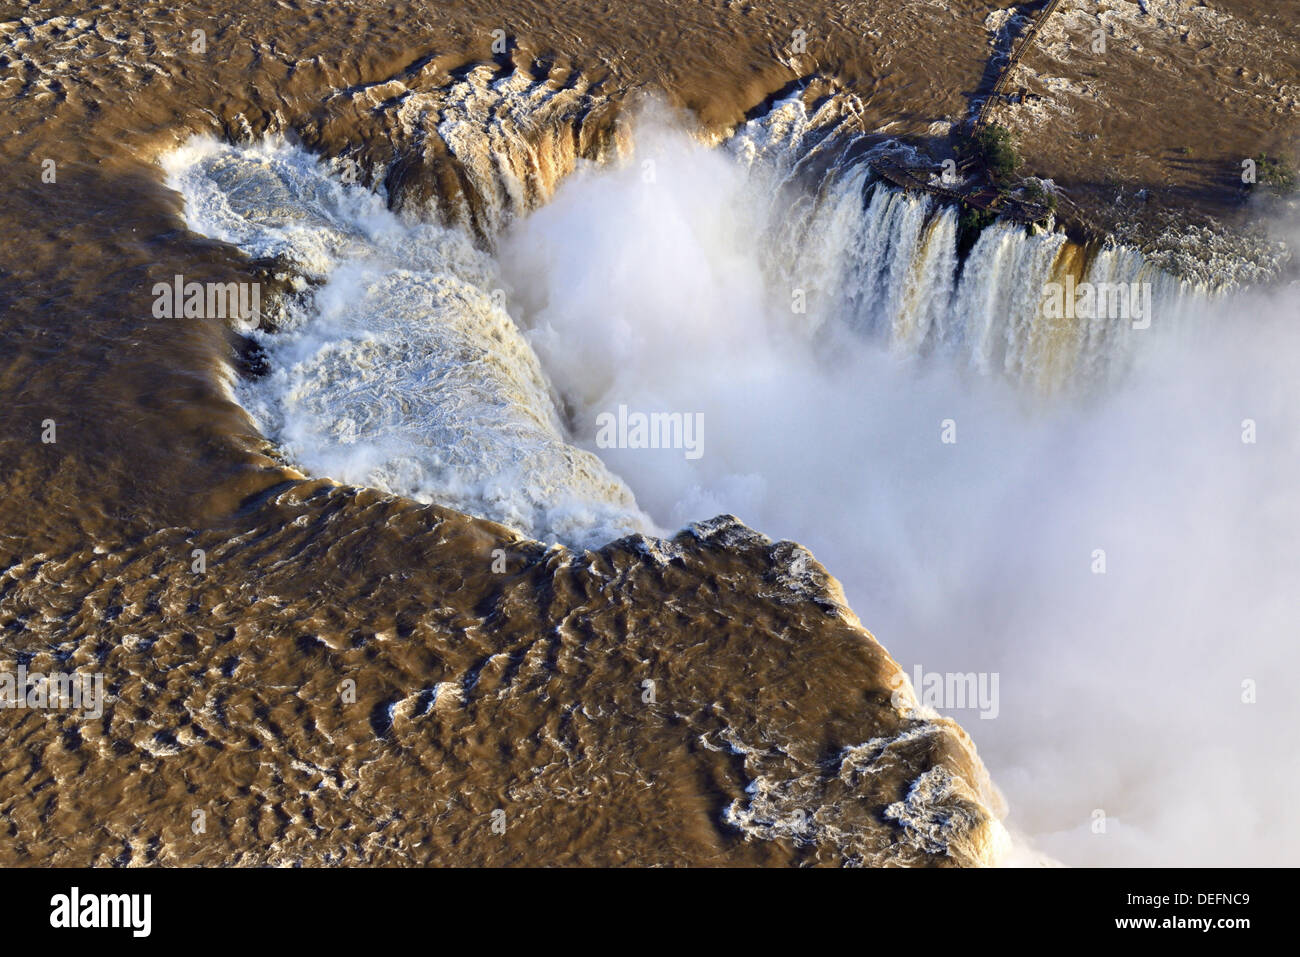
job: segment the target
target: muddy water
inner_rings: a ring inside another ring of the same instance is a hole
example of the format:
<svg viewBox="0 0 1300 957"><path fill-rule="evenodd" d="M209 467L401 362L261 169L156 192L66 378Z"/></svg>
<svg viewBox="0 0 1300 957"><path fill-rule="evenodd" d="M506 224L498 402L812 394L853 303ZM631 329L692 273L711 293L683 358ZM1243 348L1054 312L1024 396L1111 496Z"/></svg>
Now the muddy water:
<svg viewBox="0 0 1300 957"><path fill-rule="evenodd" d="M913 719L890 700L897 666L863 629L818 564L724 519L665 542L630 540L588 554L546 548L503 527L385 493L309 479L285 466L232 397L233 338L226 322L154 319L152 286L177 274L200 282L262 279L235 248L189 232L156 159L198 131L238 139L272 130L292 132L314 149L384 170L393 197L453 196L465 179L427 132L434 117L402 107L483 63L616 101L641 89L661 90L713 127L731 125L801 76L857 95L865 130L926 140L965 115L993 48L988 4L802 4L671 3L443 4L282 2L261 5L112 3L70 14L60 4L4 5L0 222L0 391L6 404L0 443L0 624L5 668L103 673L109 696L102 717L0 711L1 863L977 863L992 860L1001 840L997 799L965 733L950 721ZM1226 156L1296 111L1284 80L1278 98L1218 129ZM1285 27L1244 4L1223 4L1250 39ZM1247 88L1216 72L1227 105ZM809 53L789 53L793 30L808 29ZM497 28L511 38L507 54L490 49ZM614 121L594 113L593 132Z"/></svg>

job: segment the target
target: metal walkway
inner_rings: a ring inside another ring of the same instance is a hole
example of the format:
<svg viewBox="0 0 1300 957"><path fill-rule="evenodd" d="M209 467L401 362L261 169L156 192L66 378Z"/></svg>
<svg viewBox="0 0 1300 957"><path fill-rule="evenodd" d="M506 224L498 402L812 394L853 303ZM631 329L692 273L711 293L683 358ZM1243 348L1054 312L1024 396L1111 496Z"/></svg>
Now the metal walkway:
<svg viewBox="0 0 1300 957"><path fill-rule="evenodd" d="M871 160L871 167L882 179L905 191L923 191L975 209L992 210L1002 217L1024 223L1037 222L1052 212L1047 206L1007 196L987 184L964 191L930 183L930 177L938 173L939 169L907 168L887 158ZM1002 96L1012 72L1032 45L1037 34L1061 0L1049 0L1035 15L1028 29L1001 70L991 91L982 103L972 128L973 136L987 123L989 110Z"/></svg>
<svg viewBox="0 0 1300 957"><path fill-rule="evenodd" d="M1009 78L1015 67L1030 48L1037 34L1061 0L1050 0L1035 16L1025 34L1002 69L991 91L982 103L972 130L976 132L987 123L988 112L993 104L997 102L1003 94Z"/></svg>
<svg viewBox="0 0 1300 957"><path fill-rule="evenodd" d="M887 158L873 159L870 164L874 172L892 185L908 192L926 192L959 204L982 210L991 210L1004 218L1023 223L1032 223L1043 219L1052 212L1047 206L1033 203L1005 195L992 187L984 186L965 191L930 183L928 176L937 174L939 170L906 168Z"/></svg>

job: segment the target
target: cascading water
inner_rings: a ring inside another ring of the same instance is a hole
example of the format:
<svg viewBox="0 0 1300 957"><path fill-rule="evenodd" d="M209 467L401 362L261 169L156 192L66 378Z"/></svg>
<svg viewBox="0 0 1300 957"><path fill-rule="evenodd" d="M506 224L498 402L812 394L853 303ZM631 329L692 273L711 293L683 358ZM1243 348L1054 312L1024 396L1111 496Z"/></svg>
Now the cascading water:
<svg viewBox="0 0 1300 957"><path fill-rule="evenodd" d="M538 360L502 307L496 265L462 230L401 221L370 191L342 186L305 152L280 142L242 149L199 140L169 157L172 182L186 195L189 220L195 228L261 256L282 256L292 269L320 284L305 301L291 302L281 329L263 338L274 370L265 381L243 384L238 398L288 457L307 471L452 507L507 524L535 537L569 541L616 537L652 527L636 508L629 490L593 456L564 442L562 423Z"/></svg>
<svg viewBox="0 0 1300 957"><path fill-rule="evenodd" d="M1176 332L1192 322L1205 331L1207 291L1155 269L1132 248L1082 248L1058 232L994 223L960 256L956 211L874 181L863 144L827 132L827 116L787 99L712 150L653 113L639 123L635 144L602 150L530 120L552 100L525 82L474 75L439 101L436 128L469 185L461 214L443 203L394 215L369 191L336 183L328 168L293 146L190 144L165 162L193 227L310 278L281 331L257 332L274 370L237 393L262 430L306 471L444 504L506 523L533 537L589 548L631 531L652 532L727 511L767 533L805 542L843 583L852 604L904 667L1002 674L1000 722L959 711L1033 841L1069 862L1141 863L1154 842L1166 861L1219 861L1229 846L1266 859L1269 841L1206 823L1210 805L1233 806L1250 828L1283 810L1264 788L1247 799L1227 783L1197 784L1189 769L1208 759L1244 773L1268 760L1268 735L1189 713L1186 702L1227 694L1216 671L1269 673L1295 665L1284 641L1287 616L1267 587L1294 564L1283 544L1300 526L1286 496L1296 440L1278 437L1268 475L1217 466L1241 418L1267 417L1290 401L1283 358L1233 341L1219 350L1243 376L1216 370ZM619 408L697 416L704 422L702 456L599 442L599 419ZM1151 321L1051 315L1044 289L1063 284L1150 284ZM1235 517L1250 553L1221 531L1214 503L1244 497L1264 510ZM1096 807L1125 809L1111 843L1090 841L1089 815ZM1214 629L1246 629L1229 667L1211 639ZM1221 551L1193 560L1185 534L1202 525ZM593 104L567 91L556 117L584 116ZM1099 548L1123 570L1102 578L1087 569ZM1147 785L1144 771L1158 763L1169 773ZM1223 596L1257 602L1253 618ZM1280 555L1271 569L1257 568L1262 553ZM1149 738L1114 728L1151 727Z"/></svg>

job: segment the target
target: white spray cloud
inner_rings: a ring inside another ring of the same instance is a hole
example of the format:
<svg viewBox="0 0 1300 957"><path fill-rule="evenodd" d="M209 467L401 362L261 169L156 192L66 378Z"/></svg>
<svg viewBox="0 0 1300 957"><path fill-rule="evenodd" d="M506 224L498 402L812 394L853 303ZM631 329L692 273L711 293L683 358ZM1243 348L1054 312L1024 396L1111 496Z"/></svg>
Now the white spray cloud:
<svg viewBox="0 0 1300 957"><path fill-rule="evenodd" d="M529 337L555 385L573 405L576 440L590 448L596 415L615 406L703 413L708 441L698 462L666 450L599 449L657 523L669 526L728 510L768 534L802 541L843 582L854 608L908 671L999 673L1001 701L996 720L957 710L1012 806L1011 825L1044 851L1072 864L1283 863L1300 852L1300 828L1288 806L1300 780L1296 735L1300 707L1286 683L1300 665L1293 627L1300 618L1300 432L1300 342L1295 291L1189 303L1185 291L1122 251L1106 254L1096 266L1157 283L1162 311L1149 331L1083 329L1081 345L1125 352L1124 376L1094 376L1093 385L1051 399L1028 387L1042 382L1035 366L1053 357L1023 313L1052 258L1028 247L1054 239L995 230L967 267L985 270L977 299L951 288L941 295L952 346L918 359L916 329L897 319L932 314L933 288L910 298L923 304L887 323L859 321L889 303L844 294L851 284L824 269L885 269L895 299L918 273L891 264L888 243L866 262L862 204L836 207L828 193L808 233L771 217L771 183L653 120L638 127L636 155L623 168L582 171L508 235L499 255ZM917 251L918 229L900 209L893 235L912 263L943 253ZM791 312L791 288L803 282L810 290L808 315ZM1245 419L1257 423L1257 442L1242 442ZM955 426L956 443L940 441L945 419ZM1242 702L1249 681L1257 682L1257 703ZM1076 366L1081 377L1098 359L1087 355ZM802 253L815 247L823 275Z"/></svg>
<svg viewBox="0 0 1300 957"><path fill-rule="evenodd" d="M1099 257L1091 276L1157 282L1159 311L1151 330L1084 326L1066 344L1033 325L1034 301L1059 239L998 227L976 244L960 282L952 270L953 214L879 190L864 204L865 168L847 171L812 197L791 188L788 144L800 141L801 108L787 102L720 151L705 149L660 116L640 123L635 154L616 167L579 167L544 208L513 223L494 260L453 231L399 222L359 189L341 193L301 150L197 146L169 164L194 227L259 254L285 253L326 283L291 331L266 338L276 372L240 395L261 426L308 470L449 504L549 538L591 545L635 528L672 527L727 511L769 534L804 542L844 584L852 605L907 671L999 673L997 719L957 710L1010 803L1012 829L1069 864L1280 863L1295 859L1300 832L1288 805L1300 779L1295 733L1300 707L1285 683L1297 670L1300 448L1300 346L1295 289L1187 305L1187 292L1122 249ZM675 449L597 448L597 417L618 408L703 415L703 456L692 460ZM524 335L486 294L498 282ZM1085 385L1047 398L1039 388L1077 380ZM551 400L551 386L566 400L567 423ZM1256 442L1242 442L1244 419L1255 421ZM1254 681L1257 703L1243 703L1243 682Z"/></svg>

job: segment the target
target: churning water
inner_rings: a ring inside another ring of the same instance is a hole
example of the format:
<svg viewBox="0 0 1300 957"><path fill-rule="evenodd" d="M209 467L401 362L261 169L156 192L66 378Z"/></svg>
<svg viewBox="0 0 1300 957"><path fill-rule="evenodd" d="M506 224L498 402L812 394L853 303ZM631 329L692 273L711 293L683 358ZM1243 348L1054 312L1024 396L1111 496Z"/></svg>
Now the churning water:
<svg viewBox="0 0 1300 957"><path fill-rule="evenodd" d="M1279 862L1297 844L1288 801L1300 775L1284 744L1298 711L1263 722L1252 696L1288 696L1275 682L1300 664L1290 631L1298 617L1300 438L1289 422L1300 395L1294 291L1210 293L1150 267L1136 249L1078 247L1059 232L995 223L962 254L956 211L876 182L863 153L833 149L798 100L787 100L719 145L702 144L665 113L649 109L608 163L574 160L560 136L541 149L498 124L476 139L447 119L444 137L476 181L479 206L455 222L390 209L383 195L339 181L338 169L281 140L244 147L197 139L165 159L170 184L184 195L190 228L257 255L278 257L299 286L274 330L251 331L267 351L271 373L237 385L237 398L289 459L306 472L443 504L504 523L539 539L588 548L634 531L659 532L727 511L768 534L804 542L842 582L854 608L906 670L1000 676L997 717L943 703L971 732L1012 807L1011 826L1034 846L1069 863ZM1151 314L1138 318L1051 316L1044 289L1065 284L1145 286ZM601 440L601 423L620 410L700 421L699 453Z"/></svg>

